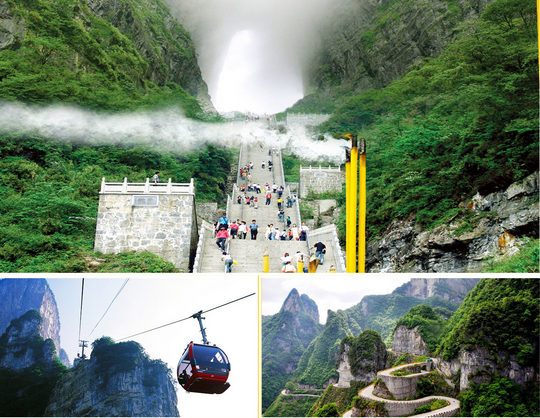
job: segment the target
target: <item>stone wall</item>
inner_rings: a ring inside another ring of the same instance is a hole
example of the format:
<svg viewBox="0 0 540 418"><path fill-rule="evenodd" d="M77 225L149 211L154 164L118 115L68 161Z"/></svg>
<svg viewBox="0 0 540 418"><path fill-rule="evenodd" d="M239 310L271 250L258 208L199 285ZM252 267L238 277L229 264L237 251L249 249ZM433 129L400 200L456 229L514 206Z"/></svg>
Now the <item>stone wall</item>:
<svg viewBox="0 0 540 418"><path fill-rule="evenodd" d="M342 192L342 182L343 182L341 169L338 167L313 167L300 167L299 198L305 198L310 191L318 194L329 191L334 192Z"/></svg>
<svg viewBox="0 0 540 418"><path fill-rule="evenodd" d="M147 201L145 206L139 205L135 199L137 195L126 193L101 193L100 197L94 250L104 253L117 253L125 251L148 251L155 254L172 263L182 271L187 272L191 269L195 253L197 241L197 227L195 203L193 194L177 194L143 195Z"/></svg>

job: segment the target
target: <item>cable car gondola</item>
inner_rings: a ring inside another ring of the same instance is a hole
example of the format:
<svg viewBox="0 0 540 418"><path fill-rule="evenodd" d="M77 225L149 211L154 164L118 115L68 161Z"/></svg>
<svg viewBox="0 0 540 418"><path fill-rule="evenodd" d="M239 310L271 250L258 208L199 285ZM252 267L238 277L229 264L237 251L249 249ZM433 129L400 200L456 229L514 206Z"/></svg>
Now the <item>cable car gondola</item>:
<svg viewBox="0 0 540 418"><path fill-rule="evenodd" d="M231 385L227 382L230 369L230 363L225 353L218 347L214 346L197 344L190 342L184 352L179 362L177 370L177 378L179 383L186 391L211 394L220 394L226 391Z"/></svg>
<svg viewBox="0 0 540 418"><path fill-rule="evenodd" d="M230 365L227 355L218 347L209 345L202 323L201 311L191 316L198 319L204 344L197 344L190 342L186 348L178 364L177 371L177 378L179 383L186 391L211 394L220 394L226 391L231 385L227 382L230 369Z"/></svg>

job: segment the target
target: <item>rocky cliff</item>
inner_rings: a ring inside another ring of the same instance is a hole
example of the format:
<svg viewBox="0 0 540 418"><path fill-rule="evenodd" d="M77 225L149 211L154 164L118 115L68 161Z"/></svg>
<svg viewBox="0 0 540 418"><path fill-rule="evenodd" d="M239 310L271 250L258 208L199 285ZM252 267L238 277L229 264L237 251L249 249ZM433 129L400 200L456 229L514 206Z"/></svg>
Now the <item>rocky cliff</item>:
<svg viewBox="0 0 540 418"><path fill-rule="evenodd" d="M441 359L437 366L446 377L460 376L459 384L460 390L468 390L470 382L481 383L490 382L495 375L506 376L521 386L529 382L538 382L540 365L538 352L539 348L538 320L540 316L540 292L538 279L532 279L483 279L464 301L462 305L450 320L451 331L445 336L439 350Z"/></svg>
<svg viewBox="0 0 540 418"><path fill-rule="evenodd" d="M349 0L336 3L326 24L320 26L320 34L312 61L305 68L305 90L328 101L328 96L339 102L339 96L347 96L371 89L384 87L394 80L406 74L416 64L426 59L438 56L448 45L454 41L463 21L476 20L490 0L462 0L454 2L447 2L439 0L397 2L390 0L364 0L356 1ZM310 101L309 96L299 103Z"/></svg>
<svg viewBox="0 0 540 418"><path fill-rule="evenodd" d="M489 261L500 259L504 256L513 254L519 251L519 247L531 238L539 238L538 171L519 182L514 183L505 190L488 194L484 196L479 193L469 201L462 204L463 212L445 224L439 226L432 230L422 231L413 216L401 221L394 221L388 228L383 237L370 243L366 250L366 269L370 272L469 272L480 271Z"/></svg>
<svg viewBox="0 0 540 418"><path fill-rule="evenodd" d="M5 333L0 338L0 367L18 371L31 367L39 363L47 369L50 369L56 357L55 347L53 341L42 337L43 321L37 310L30 310L19 318L12 320Z"/></svg>
<svg viewBox="0 0 540 418"><path fill-rule="evenodd" d="M94 342L90 360L82 360L59 380L51 396L50 403L45 412L45 416L179 416L177 408L177 398L171 374L166 365L158 360L150 360L140 345L132 341L114 344L110 339L105 337Z"/></svg>
<svg viewBox="0 0 540 418"><path fill-rule="evenodd" d="M451 279L443 278L412 278L411 280L393 291L394 293L412 297L423 300L435 296L441 297L443 299L458 303L462 302L469 291L473 289L480 279L468 278Z"/></svg>
<svg viewBox="0 0 540 418"><path fill-rule="evenodd" d="M197 60L197 54L189 33L174 19L165 3L155 0L122 1L116 0L90 0L88 4L89 9L98 16L107 20L122 33L129 36L142 58L148 63L147 78L159 86L163 86L170 82L176 83L201 102L203 109L208 112L217 113L208 94L208 88L202 77Z"/></svg>
<svg viewBox="0 0 540 418"><path fill-rule="evenodd" d="M48 404L50 394L57 380L66 369L57 359L53 341L42 337L43 320L37 310L29 310L20 317L12 320L6 331L0 338L0 416L42 416Z"/></svg>
<svg viewBox="0 0 540 418"><path fill-rule="evenodd" d="M377 372L386 368L387 358L386 347L379 334L372 330L366 330L357 337L348 337L342 340L340 347L339 362L337 369L339 376L338 387L349 387L351 381L372 382L377 376Z"/></svg>
<svg viewBox="0 0 540 418"><path fill-rule="evenodd" d="M52 339L58 356L63 351L63 364L70 365L64 361L68 360L64 351L60 347L60 321L59 314L54 295L45 279L4 279L0 281L0 300L3 302L0 305L0 334L6 331L12 319L18 318L28 311L33 309L37 310L42 319L42 323L39 329L39 335L45 339Z"/></svg>
<svg viewBox="0 0 540 418"><path fill-rule="evenodd" d="M393 341L392 350L398 352L409 353L415 355L430 355L427 345L420 334L418 326L408 330L404 325L400 325L395 329L393 336Z"/></svg>

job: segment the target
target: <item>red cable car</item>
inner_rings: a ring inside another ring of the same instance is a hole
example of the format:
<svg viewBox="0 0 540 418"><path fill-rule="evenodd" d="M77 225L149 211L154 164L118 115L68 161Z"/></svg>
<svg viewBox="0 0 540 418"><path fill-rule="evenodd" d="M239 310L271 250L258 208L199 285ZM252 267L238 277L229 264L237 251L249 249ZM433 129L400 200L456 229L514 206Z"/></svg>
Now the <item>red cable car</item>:
<svg viewBox="0 0 540 418"><path fill-rule="evenodd" d="M230 369L230 363L225 353L219 348L215 346L197 344L190 342L183 354L179 362L177 369L177 378L179 383L186 391L211 394L220 394L226 391L231 385L227 382Z"/></svg>

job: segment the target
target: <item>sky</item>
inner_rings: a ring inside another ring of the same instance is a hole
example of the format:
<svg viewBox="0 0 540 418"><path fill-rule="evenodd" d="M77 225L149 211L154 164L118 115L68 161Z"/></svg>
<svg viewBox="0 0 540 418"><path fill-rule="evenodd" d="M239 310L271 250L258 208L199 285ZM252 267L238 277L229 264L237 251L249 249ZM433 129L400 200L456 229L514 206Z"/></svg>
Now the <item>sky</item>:
<svg viewBox="0 0 540 418"><path fill-rule="evenodd" d="M262 315L272 315L279 312L285 300L292 289L296 288L300 295L305 294L315 301L319 309L320 323L325 324L328 309L335 311L349 308L359 303L364 296L373 295L388 294L404 283L409 281L411 277L405 277L399 274L386 275L382 274L368 275L330 275L326 276L320 275L298 275L284 277L280 276L264 278L261 285L262 307Z"/></svg>
<svg viewBox="0 0 540 418"><path fill-rule="evenodd" d="M207 310L258 291L258 275L240 276L228 275L225 281L222 276L188 275L133 275L94 275L85 279L81 339L93 341L103 336L109 336L117 342L125 337L185 318L201 310ZM227 354L231 363L230 388L220 396L185 392L176 381L179 414L184 418L209 416L208 411L219 411L219 417L257 417L258 405L258 340L258 296L255 295L204 314L204 324L209 342L218 346ZM203 343L197 319L190 319L129 339L140 343L152 359L160 359L168 364L176 379L176 365L189 341ZM61 328L61 347L65 349L72 361L77 356L80 312L81 284L83 279L78 277L46 278L55 296L60 314ZM130 279L96 329L92 331L126 279Z"/></svg>

